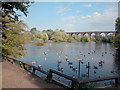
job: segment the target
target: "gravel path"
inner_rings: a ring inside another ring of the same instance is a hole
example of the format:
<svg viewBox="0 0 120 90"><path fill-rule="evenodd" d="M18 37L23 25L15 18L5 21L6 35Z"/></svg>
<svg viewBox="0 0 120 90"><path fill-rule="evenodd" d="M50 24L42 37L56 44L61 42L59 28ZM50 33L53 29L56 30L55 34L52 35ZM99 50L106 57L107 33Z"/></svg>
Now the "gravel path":
<svg viewBox="0 0 120 90"><path fill-rule="evenodd" d="M37 77L37 76L34 75L26 71L18 66L14 64L10 64L12 63L6 61L2 62L2 88L42 88L40 89L47 88L61 88L61 87L56 85L52 83L48 83L42 79Z"/></svg>

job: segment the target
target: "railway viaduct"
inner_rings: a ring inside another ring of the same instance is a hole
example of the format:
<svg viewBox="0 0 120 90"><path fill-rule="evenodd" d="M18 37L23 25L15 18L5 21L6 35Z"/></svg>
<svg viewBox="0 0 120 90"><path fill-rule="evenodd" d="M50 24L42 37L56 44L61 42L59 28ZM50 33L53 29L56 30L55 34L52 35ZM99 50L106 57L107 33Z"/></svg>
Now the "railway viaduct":
<svg viewBox="0 0 120 90"><path fill-rule="evenodd" d="M109 34L114 34L115 36L115 31L91 31L87 32L66 32L66 33L71 35L71 36L75 34L76 35L81 35L82 37L87 34L90 38L93 33L95 36L101 35L103 33L105 36L106 38L108 35Z"/></svg>

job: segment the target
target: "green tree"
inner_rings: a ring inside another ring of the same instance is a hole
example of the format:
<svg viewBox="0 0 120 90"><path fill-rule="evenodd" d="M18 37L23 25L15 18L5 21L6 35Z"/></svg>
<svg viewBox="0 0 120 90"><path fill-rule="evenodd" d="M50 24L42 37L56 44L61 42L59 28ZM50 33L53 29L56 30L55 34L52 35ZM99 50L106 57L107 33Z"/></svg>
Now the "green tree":
<svg viewBox="0 0 120 90"><path fill-rule="evenodd" d="M24 13L25 16L27 16L28 13L28 8L31 6L31 4L34 3L29 1L29 0L25 0L25 2L2 2L2 12L4 12L5 14L4 16L2 16L4 18L5 16L8 16L9 17L9 19L14 19L16 21L17 20L18 21L19 20L18 18L19 18L20 15L16 13L16 10L18 10L21 11L22 13ZM27 2L28 1L28 2Z"/></svg>
<svg viewBox="0 0 120 90"><path fill-rule="evenodd" d="M116 35L114 42L115 42L115 47L117 47L120 51L120 33L118 35L117 33L117 37Z"/></svg>
<svg viewBox="0 0 120 90"><path fill-rule="evenodd" d="M60 32L64 32L64 30L60 29Z"/></svg>
<svg viewBox="0 0 120 90"><path fill-rule="evenodd" d="M96 38L94 34L92 37L91 35L91 41L96 41Z"/></svg>
<svg viewBox="0 0 120 90"><path fill-rule="evenodd" d="M66 32L60 31L58 29L56 30L52 33L51 40L55 41L56 42L61 42L59 41L63 42L66 42L69 37L70 36L65 33Z"/></svg>
<svg viewBox="0 0 120 90"><path fill-rule="evenodd" d="M51 39L56 42L63 41L62 35L60 31L56 30L55 30L52 35Z"/></svg>
<svg viewBox="0 0 120 90"><path fill-rule="evenodd" d="M14 57L18 57L17 58L25 55L23 51L24 49L25 51L24 45L25 41L24 43L24 39L22 31L24 31L23 26L26 27L26 25L22 22L24 21L16 21L16 23L11 22L9 19L10 18L6 16L5 20L4 18L3 21L8 23L5 24L6 28L4 29L2 29L2 34L3 32L2 37L3 35L2 40L2 54L5 55L9 55ZM4 33L5 36L3 36Z"/></svg>
<svg viewBox="0 0 120 90"><path fill-rule="evenodd" d="M33 38L32 40L32 36L31 32L27 31L24 31L23 35L24 33L23 37L24 36L25 43L27 43L32 42Z"/></svg>
<svg viewBox="0 0 120 90"><path fill-rule="evenodd" d="M49 30L43 30L44 33L47 33L48 37L48 40L52 40L51 39L53 32L53 30L51 29L47 29Z"/></svg>
<svg viewBox="0 0 120 90"><path fill-rule="evenodd" d="M112 34L108 36L108 41L109 43L113 43L114 41L115 36L116 35Z"/></svg>
<svg viewBox="0 0 120 90"><path fill-rule="evenodd" d="M115 44L115 45L118 49L120 52L120 18L119 16L116 20L115 27L116 31L116 35L114 40Z"/></svg>
<svg viewBox="0 0 120 90"><path fill-rule="evenodd" d="M81 40L81 35L73 35L73 37L76 41L80 42Z"/></svg>
<svg viewBox="0 0 120 90"><path fill-rule="evenodd" d="M9 55L15 57L20 57L25 55L23 51L24 49L24 42L23 33L22 33L26 27L25 23L22 23L24 22L19 19L20 14L19 16L16 12L16 10L18 10L24 13L25 16L27 16L28 12L28 7L29 7L31 2L2 2L2 54L5 55Z"/></svg>
<svg viewBox="0 0 120 90"><path fill-rule="evenodd" d="M115 26L116 34L116 35L120 33L120 18L119 16L116 20Z"/></svg>
<svg viewBox="0 0 120 90"><path fill-rule="evenodd" d="M80 39L82 40L80 41L85 42L90 42L90 38L86 35Z"/></svg>
<svg viewBox="0 0 120 90"><path fill-rule="evenodd" d="M30 31L31 35L31 39L35 44L36 45L44 45L42 44L48 41L48 36L46 32L44 31L45 32L41 32L35 29L34 29Z"/></svg>
<svg viewBox="0 0 120 90"><path fill-rule="evenodd" d="M37 31L36 27L32 28L31 28L30 32Z"/></svg>
<svg viewBox="0 0 120 90"><path fill-rule="evenodd" d="M68 42L72 42L76 40L72 37L70 35L67 40Z"/></svg>

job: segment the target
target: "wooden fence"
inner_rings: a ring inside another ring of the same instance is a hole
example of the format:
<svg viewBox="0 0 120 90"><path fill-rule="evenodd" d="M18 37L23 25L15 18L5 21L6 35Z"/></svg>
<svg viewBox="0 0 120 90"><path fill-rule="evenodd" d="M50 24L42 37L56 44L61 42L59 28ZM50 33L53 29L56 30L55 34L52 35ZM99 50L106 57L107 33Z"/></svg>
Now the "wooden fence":
<svg viewBox="0 0 120 90"><path fill-rule="evenodd" d="M51 69L47 72L43 70L39 69L39 68L24 62L7 56L2 56L3 60L7 60L11 62L13 65L15 62L19 62L17 63L19 64L21 68L23 68L33 74L37 75L38 76L35 72L36 71L38 71L46 75L46 78L47 82L51 83L53 81L58 83L59 84L60 84L65 87L70 88L74 88L77 84L78 86L78 88L82 88L83 85L87 83L91 83L96 82L108 80L115 80L115 86L117 87L120 83L119 82L120 76L115 76L100 78L96 79L82 80L77 80L77 79L72 77L59 72ZM53 78L53 74L55 74L63 77L67 79L72 81L71 86L69 85L67 85ZM29 68L31 68L32 68L32 71L30 71ZM28 65L30 67L28 68L27 67Z"/></svg>

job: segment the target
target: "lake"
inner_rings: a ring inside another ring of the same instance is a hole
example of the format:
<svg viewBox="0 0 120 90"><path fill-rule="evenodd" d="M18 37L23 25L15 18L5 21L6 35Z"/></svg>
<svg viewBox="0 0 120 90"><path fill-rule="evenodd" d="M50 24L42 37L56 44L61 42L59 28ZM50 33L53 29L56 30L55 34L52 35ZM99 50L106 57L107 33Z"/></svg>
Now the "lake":
<svg viewBox="0 0 120 90"><path fill-rule="evenodd" d="M116 61L115 51L116 53L116 51L114 47L108 43L104 43L86 42L75 42L71 43L65 42L48 42L50 43L46 43L46 45L42 46L36 46L32 43L29 43L25 44L25 46L27 50L25 50L26 56L22 58L19 58L19 60L32 64L32 62L36 62L36 63L32 65L36 66L41 65L43 69L43 70L47 71L50 69L52 69L60 72L73 77L77 78L79 76L83 78L81 79L88 79L87 72L88 72L88 68L86 68L86 66L88 63L88 61L90 65L89 74L89 79L98 78L104 77L115 76L119 74L119 69L120 65L118 65L118 63L119 61ZM65 78L60 77L60 80L65 83L70 83L69 80L63 79ZM80 72L79 69L79 61L76 59L79 59L83 61L83 65L81 62L80 67ZM56 78L58 78L57 74L53 76ZM36 72L37 73L40 75L44 76L43 74ZM104 83L100 83L99 86L102 86L103 84ZM104 62L101 64L99 64L100 61ZM71 61L71 65L70 63ZM74 71L73 69L74 67ZM107 81L106 83L108 83Z"/></svg>

